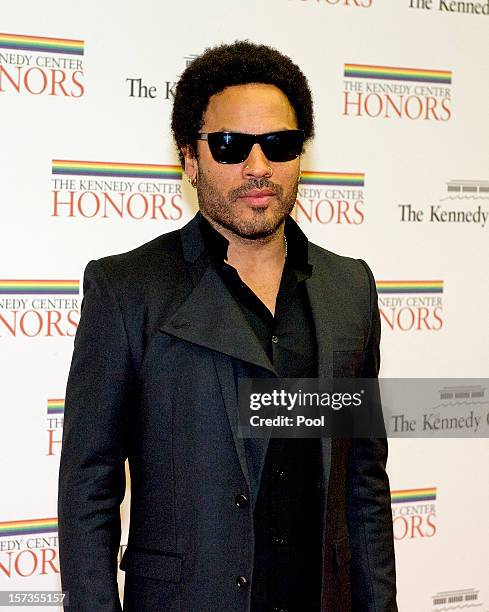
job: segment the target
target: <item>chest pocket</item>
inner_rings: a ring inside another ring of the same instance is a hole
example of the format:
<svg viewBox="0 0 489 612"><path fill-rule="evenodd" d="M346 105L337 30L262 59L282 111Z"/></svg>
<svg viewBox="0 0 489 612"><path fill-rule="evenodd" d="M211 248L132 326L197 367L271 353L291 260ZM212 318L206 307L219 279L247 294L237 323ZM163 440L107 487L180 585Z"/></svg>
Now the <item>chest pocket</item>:
<svg viewBox="0 0 489 612"><path fill-rule="evenodd" d="M356 377L360 376L362 368L364 356L364 338L360 336L358 337L337 337L333 338L333 377L340 378Z"/></svg>

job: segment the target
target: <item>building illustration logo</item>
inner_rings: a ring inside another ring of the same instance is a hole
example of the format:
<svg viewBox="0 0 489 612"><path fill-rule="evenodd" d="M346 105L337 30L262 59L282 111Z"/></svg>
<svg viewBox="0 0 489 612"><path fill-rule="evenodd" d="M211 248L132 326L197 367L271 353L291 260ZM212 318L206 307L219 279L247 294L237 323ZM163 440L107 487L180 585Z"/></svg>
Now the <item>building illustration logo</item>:
<svg viewBox="0 0 489 612"><path fill-rule="evenodd" d="M471 386L463 385L465 386L444 387L439 391L440 400L447 405L459 405L460 403L471 404L476 404L481 403L485 404L489 402L487 398L487 389L479 385Z"/></svg>
<svg viewBox="0 0 489 612"><path fill-rule="evenodd" d="M489 180L451 180L447 182L447 196L441 199L441 201L452 199L474 199L489 200Z"/></svg>
<svg viewBox="0 0 489 612"><path fill-rule="evenodd" d="M475 589L461 589L457 590L436 593L436 594L432 596L432 612L446 612L452 610L461 610L459 609L469 610L472 608L479 608L483 605L479 598L479 590Z"/></svg>

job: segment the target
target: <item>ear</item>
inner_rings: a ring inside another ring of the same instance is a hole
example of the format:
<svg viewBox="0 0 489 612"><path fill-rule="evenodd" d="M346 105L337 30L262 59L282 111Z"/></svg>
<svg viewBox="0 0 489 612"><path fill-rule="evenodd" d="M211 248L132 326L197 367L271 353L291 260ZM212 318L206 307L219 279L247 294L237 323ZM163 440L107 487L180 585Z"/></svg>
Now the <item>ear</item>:
<svg viewBox="0 0 489 612"><path fill-rule="evenodd" d="M194 183L197 178L198 170L197 158L195 156L193 149L190 145L184 145L181 150L184 157L184 170L190 182Z"/></svg>

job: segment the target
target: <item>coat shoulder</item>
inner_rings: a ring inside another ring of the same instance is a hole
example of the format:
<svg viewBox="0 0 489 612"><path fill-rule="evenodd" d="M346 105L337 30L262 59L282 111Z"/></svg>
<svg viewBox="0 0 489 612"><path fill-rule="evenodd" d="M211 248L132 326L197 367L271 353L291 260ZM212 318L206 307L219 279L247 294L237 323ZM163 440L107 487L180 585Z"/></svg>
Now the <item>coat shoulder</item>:
<svg viewBox="0 0 489 612"><path fill-rule="evenodd" d="M316 268L318 273L326 280L333 280L336 287L340 290L342 289L351 293L363 293L366 289L369 293L375 286L375 281L371 270L367 263L363 260L338 254L328 250L316 244L309 242L310 261Z"/></svg>
<svg viewBox="0 0 489 612"><path fill-rule="evenodd" d="M153 283L171 278L180 273L184 273L184 263L181 240L179 230L175 230L159 236L129 251L100 258L98 262L109 280L117 287L137 286L141 287L148 283Z"/></svg>

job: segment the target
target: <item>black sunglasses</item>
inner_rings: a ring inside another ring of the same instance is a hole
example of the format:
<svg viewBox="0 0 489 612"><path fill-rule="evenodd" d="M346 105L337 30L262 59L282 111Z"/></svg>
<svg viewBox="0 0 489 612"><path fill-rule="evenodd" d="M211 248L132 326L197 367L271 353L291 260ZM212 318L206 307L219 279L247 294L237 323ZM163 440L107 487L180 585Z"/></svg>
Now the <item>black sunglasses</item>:
<svg viewBox="0 0 489 612"><path fill-rule="evenodd" d="M199 133L197 139L207 141L211 153L215 161L224 164L236 164L245 161L249 155L254 144L259 143L266 158L272 162L285 162L293 160L301 154L305 136L303 129L278 131L262 134L251 134L232 132Z"/></svg>

